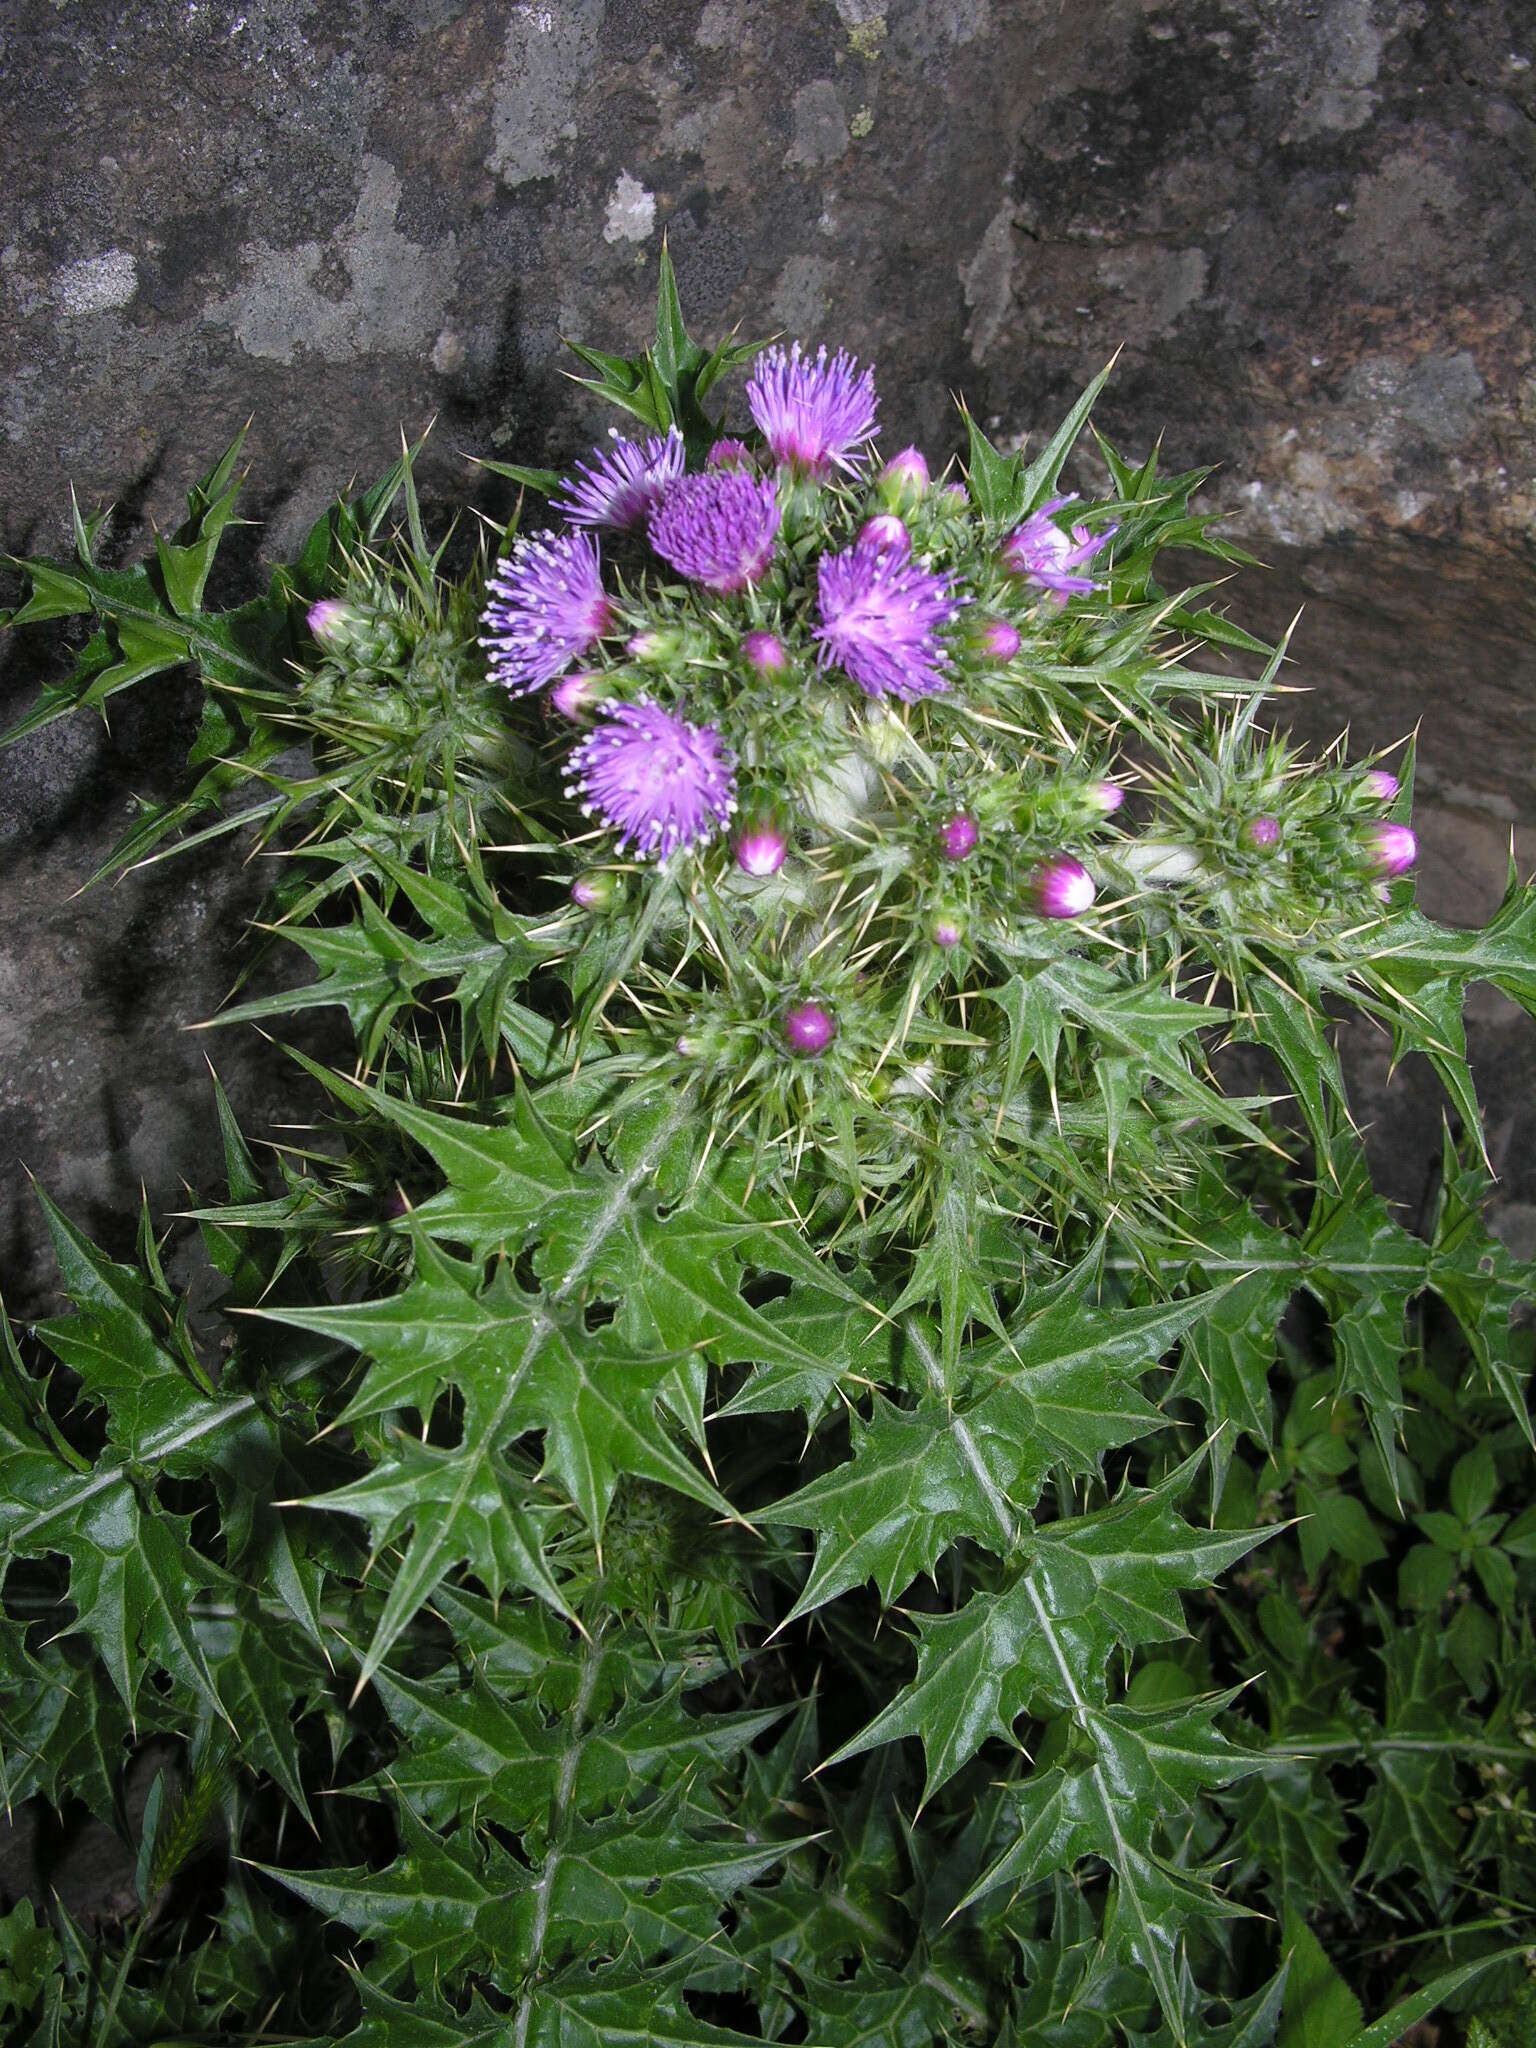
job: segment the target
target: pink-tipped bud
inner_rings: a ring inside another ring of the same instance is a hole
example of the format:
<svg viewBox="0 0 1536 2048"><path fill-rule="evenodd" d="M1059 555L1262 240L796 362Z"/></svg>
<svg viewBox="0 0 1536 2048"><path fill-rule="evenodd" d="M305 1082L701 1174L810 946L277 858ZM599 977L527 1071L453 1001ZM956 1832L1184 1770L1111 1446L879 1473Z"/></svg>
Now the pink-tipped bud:
<svg viewBox="0 0 1536 2048"><path fill-rule="evenodd" d="M968 617L962 629L964 644L980 658L1001 663L1011 660L1018 652L1022 643L1018 630L1007 619L983 614Z"/></svg>
<svg viewBox="0 0 1536 2048"><path fill-rule="evenodd" d="M945 908L935 913L929 922L929 935L933 943L942 949L949 950L959 944L964 936L964 921L960 914L953 909Z"/></svg>
<svg viewBox="0 0 1536 2048"><path fill-rule="evenodd" d="M837 1034L836 1021L830 1012L819 1003L810 1001L792 1004L785 1010L782 1020L783 1035L791 1050L803 1057L818 1057L830 1046Z"/></svg>
<svg viewBox="0 0 1536 2048"><path fill-rule="evenodd" d="M683 649L683 636L674 629L666 628L647 628L632 636L626 643L626 651L634 660L653 665L664 665Z"/></svg>
<svg viewBox="0 0 1536 2048"><path fill-rule="evenodd" d="M959 812L946 819L940 826L938 836L940 849L945 858L952 861L963 861L973 853L979 841L979 830L974 820L968 813Z"/></svg>
<svg viewBox="0 0 1536 2048"><path fill-rule="evenodd" d="M964 485L957 481L944 485L941 495L945 500L951 513L958 514L968 510L970 502L969 495Z"/></svg>
<svg viewBox="0 0 1536 2048"><path fill-rule="evenodd" d="M1368 827L1363 842L1372 871L1383 877L1395 877L1407 871L1414 863L1417 853L1416 837L1408 826L1390 821L1383 821Z"/></svg>
<svg viewBox="0 0 1536 2048"><path fill-rule="evenodd" d="M788 655L780 639L772 631L756 630L744 636L741 642L741 651L748 664L760 674L766 676L781 672L788 666Z"/></svg>
<svg viewBox="0 0 1536 2048"><path fill-rule="evenodd" d="M315 602L307 611L306 620L310 633L325 646L340 647L346 644L351 616L346 605L340 599L326 598Z"/></svg>
<svg viewBox="0 0 1536 2048"><path fill-rule="evenodd" d="M731 468L749 468L753 466L753 459L750 449L739 439L728 437L715 441L709 449L706 459L706 466L713 471Z"/></svg>
<svg viewBox="0 0 1536 2048"><path fill-rule="evenodd" d="M880 502L891 512L898 513L913 509L927 490L930 479L929 467L923 454L913 445L896 453L885 465L876 481L876 492Z"/></svg>
<svg viewBox="0 0 1536 2048"><path fill-rule="evenodd" d="M571 884L570 895L573 902L583 909L596 910L605 908L614 901L619 892L619 880L609 872L593 871L577 877Z"/></svg>
<svg viewBox="0 0 1536 2048"><path fill-rule="evenodd" d="M1248 819L1241 828L1239 836L1244 846L1254 851L1265 852L1272 850L1280 842L1281 828L1278 820L1272 816L1260 815Z"/></svg>
<svg viewBox="0 0 1536 2048"><path fill-rule="evenodd" d="M881 513L867 520L857 536L858 545L903 561L911 554L911 538L907 528L901 519L890 513Z"/></svg>
<svg viewBox="0 0 1536 2048"><path fill-rule="evenodd" d="M1068 855L1056 855L1040 863L1030 877L1029 896L1032 907L1041 916L1058 919L1071 919L1082 915L1093 905L1097 891L1092 876L1078 860Z"/></svg>
<svg viewBox="0 0 1536 2048"><path fill-rule="evenodd" d="M606 677L599 671L577 670L561 678L550 693L549 700L561 715L573 721L583 717L609 696L610 690Z"/></svg>
<svg viewBox="0 0 1536 2048"><path fill-rule="evenodd" d="M1397 798L1401 787L1398 777L1389 771L1382 769L1372 769L1365 774L1362 785L1365 792L1370 798L1388 805Z"/></svg>
<svg viewBox="0 0 1536 2048"><path fill-rule="evenodd" d="M1126 792L1122 786L1107 780L1097 780L1087 785L1084 794L1085 801L1092 810L1105 817L1112 816L1123 806Z"/></svg>
<svg viewBox="0 0 1536 2048"><path fill-rule="evenodd" d="M771 876L782 867L788 851L788 834L773 807L752 806L743 814L732 836L731 845L739 868L748 876L759 878Z"/></svg>

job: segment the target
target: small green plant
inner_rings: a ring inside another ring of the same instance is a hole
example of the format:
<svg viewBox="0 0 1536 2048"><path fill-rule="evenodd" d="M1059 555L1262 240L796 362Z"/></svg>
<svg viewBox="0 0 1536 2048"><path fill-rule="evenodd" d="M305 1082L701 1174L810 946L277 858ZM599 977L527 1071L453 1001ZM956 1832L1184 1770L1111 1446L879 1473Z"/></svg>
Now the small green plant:
<svg viewBox="0 0 1536 2048"><path fill-rule="evenodd" d="M1412 760L1306 759L1267 724L1283 655L1157 572L1168 548L1244 560L1193 505L1203 472L1168 476L1095 438L1100 497L1061 488L1103 377L1033 456L999 453L969 418L964 466L936 479L916 449L879 457L874 380L845 355L692 341L664 257L655 343L638 360L579 348L587 383L635 423L567 475L487 464L551 507L548 526L429 538L409 450L375 490L337 503L257 599L210 611L204 585L235 503L238 442L192 493L186 525L137 570L98 566L99 523L76 518L76 560L18 563L31 588L10 622L77 621L73 666L10 735L190 668L205 704L184 793L138 814L106 872L243 833L286 854L260 931L314 977L229 1007L222 1025L339 1012L352 1050L294 1070L328 1105L314 1144L258 1158L214 1084L225 1180L194 1213L223 1300L194 1315L146 1213L133 1260L109 1259L46 1199L68 1308L6 1338L0 1393L4 1788L124 1827L124 1773L151 1740L171 1754L137 1836L139 1910L92 1942L54 1900L0 1919L0 2024L14 2043L350 2042L356 2048L1099 2043L1368 2048L1450 2002L1502 2045L1536 1948L1529 1298L1533 1277L1483 1227L1487 1179L1461 1006L1478 980L1536 1012L1536 893L1516 877L1486 930L1446 930L1413 906ZM1430 1061L1448 1097L1438 1208L1421 1237L1372 1188L1333 1038L1351 1008ZM1262 1049L1273 1084L1233 1094L1214 1055L1232 1040Z"/></svg>

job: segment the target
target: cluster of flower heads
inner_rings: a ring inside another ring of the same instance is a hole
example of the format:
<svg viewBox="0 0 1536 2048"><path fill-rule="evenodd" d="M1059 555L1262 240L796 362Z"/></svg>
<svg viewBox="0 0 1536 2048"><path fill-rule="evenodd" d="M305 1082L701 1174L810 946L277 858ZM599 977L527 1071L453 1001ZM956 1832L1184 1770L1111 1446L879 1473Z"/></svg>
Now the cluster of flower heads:
<svg viewBox="0 0 1536 2048"><path fill-rule="evenodd" d="M687 472L683 439L675 428L639 443L614 436L578 466L551 502L566 527L519 543L491 581L482 638L494 677L516 696L554 686L553 703L568 718L596 715L597 729L572 754L568 787L589 815L617 834L619 852L658 860L705 843L735 812L734 759L723 734L646 700L613 703L600 674L576 666L620 626L620 613L604 588L597 530L643 531L655 555L689 584L718 598L750 591L768 575L779 552L788 493L868 472L879 413L873 375L844 351L807 353L797 345L762 352L745 394L771 470L739 439L717 441L702 472ZM968 600L948 576L916 559L904 517L931 487L922 453L909 447L886 464L878 479L886 509L867 520L849 547L824 550L816 564L815 619L809 631L817 671L844 676L867 697L915 701L953 686L953 626ZM1065 533L1050 517L1063 498L1032 514L1003 545L1002 565L1054 601L1098 588L1084 569L1114 531ZM762 628L743 634L739 653L749 669L766 677L789 665L781 638ZM784 840L782 821L770 830L738 833L737 857L747 873L773 872L769 846ZM976 646L996 661L1012 658L1021 638L1007 620L991 619L977 629ZM630 654L647 652L643 634L627 643Z"/></svg>
<svg viewBox="0 0 1536 2048"><path fill-rule="evenodd" d="M730 847L742 875L764 880L785 863L792 836L783 806L758 794L738 805L737 751L717 724L690 720L674 689L663 704L635 688L636 666L659 674L688 649L689 630L610 597L603 582L599 532L642 532L655 558L701 595L714 657L725 651L738 674L766 684L794 670L787 623L775 601L798 586L823 487L867 481L871 489L852 541L832 543L822 523L800 628L803 672L834 686L840 678L867 698L912 703L951 691L966 658L1005 666L1022 651L1019 626L981 606L955 573L915 551L913 534L970 505L962 485L933 483L923 454L909 447L875 471L878 404L872 375L845 352L805 354L798 345L761 354L745 392L760 448L732 438L715 442L702 469L689 472L679 431L597 447L551 500L565 527L519 542L491 580L481 633L493 676L514 696L546 689L562 716L593 727L569 755L566 790L626 858L659 861L705 845L732 824ZM992 560L1002 578L1027 584L1047 614L1105 588L1101 559L1117 528L1070 520L1074 495L1057 495L1033 510L999 542ZM1017 899L1043 919L1079 919L1095 905L1098 884L1082 861L1062 850L1036 862ZM1383 883L1409 868L1417 851L1408 826L1379 817L1353 833L1357 865ZM812 1001L784 1012L783 1037L794 1053L817 1058L834 1044L836 1022ZM941 863L960 864L975 857L985 833L968 809L939 815L931 843ZM1280 856L1287 831L1266 809L1240 822L1236 844L1259 861ZM963 943L967 919L958 902L943 902L928 918L928 938L941 953ZM1125 791L1103 779L1075 789L1078 822L1111 816ZM1377 768L1361 779L1354 801L1387 806L1398 795L1396 778ZM578 904L599 909L613 894L612 877L589 873L572 890ZM1161 878L1200 869L1191 847L1162 848ZM603 640L620 640L623 655L582 667ZM340 631L329 615L314 622L318 638ZM750 761L757 735L737 736Z"/></svg>

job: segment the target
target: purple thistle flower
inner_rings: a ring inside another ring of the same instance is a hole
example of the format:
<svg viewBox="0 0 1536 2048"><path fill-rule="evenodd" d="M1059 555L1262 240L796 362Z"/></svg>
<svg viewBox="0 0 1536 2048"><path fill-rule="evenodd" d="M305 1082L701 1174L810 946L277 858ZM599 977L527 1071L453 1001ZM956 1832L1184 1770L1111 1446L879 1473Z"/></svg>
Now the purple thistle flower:
<svg viewBox="0 0 1536 2048"><path fill-rule="evenodd" d="M790 1004L783 1013L782 1026L785 1039L795 1053L808 1057L817 1057L825 1051L837 1036L837 1023L831 1012L819 1003L809 1001Z"/></svg>
<svg viewBox="0 0 1536 2048"><path fill-rule="evenodd" d="M513 557L497 566L489 585L480 644L488 650L493 677L516 696L539 689L561 673L612 626L612 612L601 581L597 543L583 532L565 532L548 539L522 539Z"/></svg>
<svg viewBox="0 0 1536 2048"><path fill-rule="evenodd" d="M938 837L941 852L946 859L956 861L967 859L979 843L979 831L974 819L966 812L959 812L946 819L940 827Z"/></svg>
<svg viewBox="0 0 1536 2048"><path fill-rule="evenodd" d="M1007 570L1059 595L1088 594L1100 587L1087 575L1080 573L1117 530L1114 525L1094 536L1083 526L1074 526L1069 536L1048 516L1074 500L1076 494L1051 499L1032 514L1004 540L1000 555Z"/></svg>
<svg viewBox="0 0 1536 2048"><path fill-rule="evenodd" d="M888 551L857 545L842 554L823 555L818 567L818 603L823 624L813 633L819 644L818 662L839 664L866 695L878 698L888 694L908 701L947 690L947 653L936 634L961 609L944 578Z"/></svg>
<svg viewBox="0 0 1536 2048"><path fill-rule="evenodd" d="M858 372L857 361L841 349L829 361L825 347L819 348L814 361L803 356L799 342L786 354L782 347L771 347L759 357L746 392L750 412L775 459L819 480L826 480L835 466L853 474L862 464L862 447L876 432L877 404L872 371Z"/></svg>
<svg viewBox="0 0 1536 2048"><path fill-rule="evenodd" d="M743 441L732 437L725 437L715 441L711 446L706 457L706 467L712 470L731 468L753 468L753 459L751 451Z"/></svg>
<svg viewBox="0 0 1536 2048"><path fill-rule="evenodd" d="M1245 847L1257 851L1269 851L1279 843L1281 832L1279 821L1272 816L1260 815L1247 820L1242 827L1239 835Z"/></svg>
<svg viewBox="0 0 1536 2048"><path fill-rule="evenodd" d="M1364 835L1364 843L1370 867L1376 874L1389 878L1399 876L1413 865L1417 854L1416 836L1408 826L1383 820L1368 827Z"/></svg>
<svg viewBox="0 0 1536 2048"><path fill-rule="evenodd" d="M1398 777L1389 771L1380 768L1368 771L1363 778L1363 789L1370 798L1383 803L1392 803L1400 792L1400 783Z"/></svg>
<svg viewBox="0 0 1536 2048"><path fill-rule="evenodd" d="M1030 879L1029 893L1032 906L1038 914L1049 918L1068 919L1082 915L1092 906L1097 893L1093 878L1082 864L1070 855L1055 855L1039 864Z"/></svg>
<svg viewBox="0 0 1536 2048"><path fill-rule="evenodd" d="M649 535L652 547L668 564L690 580L721 594L736 592L757 581L769 566L782 515L773 478L758 478L737 468L683 476L669 486L650 516Z"/></svg>
<svg viewBox="0 0 1536 2048"><path fill-rule="evenodd" d="M744 636L741 643L741 652L751 667L763 676L779 673L788 665L788 657L781 640L772 631L756 630Z"/></svg>
<svg viewBox="0 0 1536 2048"><path fill-rule="evenodd" d="M857 545L892 553L904 560L911 555L911 536L904 522L893 514L881 512L866 521L857 536Z"/></svg>
<svg viewBox="0 0 1536 2048"><path fill-rule="evenodd" d="M702 843L730 818L735 804L734 758L713 726L695 726L644 699L605 708L600 725L572 754L567 794L581 799L583 811L619 833L619 852L634 851L638 857L664 859L678 849Z"/></svg>
<svg viewBox="0 0 1536 2048"><path fill-rule="evenodd" d="M551 508L576 525L630 529L643 521L667 485L683 474L686 450L682 436L674 425L663 437L651 436L643 445L619 437L612 429L612 447L592 449L593 461L576 463L576 477L565 479L562 495L551 499Z"/></svg>

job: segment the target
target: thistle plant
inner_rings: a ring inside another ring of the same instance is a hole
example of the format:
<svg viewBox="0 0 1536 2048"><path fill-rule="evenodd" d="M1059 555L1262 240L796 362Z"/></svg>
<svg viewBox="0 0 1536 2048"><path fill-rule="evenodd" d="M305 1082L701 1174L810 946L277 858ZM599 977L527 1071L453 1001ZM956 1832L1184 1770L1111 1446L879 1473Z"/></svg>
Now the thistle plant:
<svg viewBox="0 0 1536 2048"><path fill-rule="evenodd" d="M1165 548L1245 560L1193 502L1204 476L1128 461L1090 426L1101 375L1035 454L1000 453L967 415L958 466L881 445L878 379L848 351L692 341L664 256L655 343L639 358L576 350L625 425L559 472L486 464L521 491L516 513L429 542L411 447L375 490L337 503L259 598L213 613L203 588L237 491L238 442L191 493L188 523L140 570L105 572L84 519L73 564L30 561L15 625L78 617L85 643L11 736L189 667L206 699L184 794L137 817L107 871L240 835L288 854L258 937L317 974L224 1010L222 1026L335 1010L348 1044L294 1062L323 1129L260 1157L215 1088L225 1176L189 1213L224 1299L194 1314L145 1215L133 1259L111 1259L46 1200L68 1309L5 1338L1 1744L9 1799L83 1804L121 1829L126 1771L151 1740L181 1759L138 1831L139 1909L91 1942L57 1902L21 1902L1 1924L8 2039L406 2044L1008 2043L1385 2044L1438 2006L1515 1997L1529 1952L1536 1694L1527 1303L1533 1276L1484 1227L1488 1175L1461 1014L1475 980L1536 1011L1536 893L1516 877L1486 930L1440 928L1413 905L1412 755L1302 754L1274 723L1283 656L1160 572ZM1351 1009L1430 1061L1448 1097L1435 1214L1416 1236L1373 1188L1334 1038Z"/></svg>

